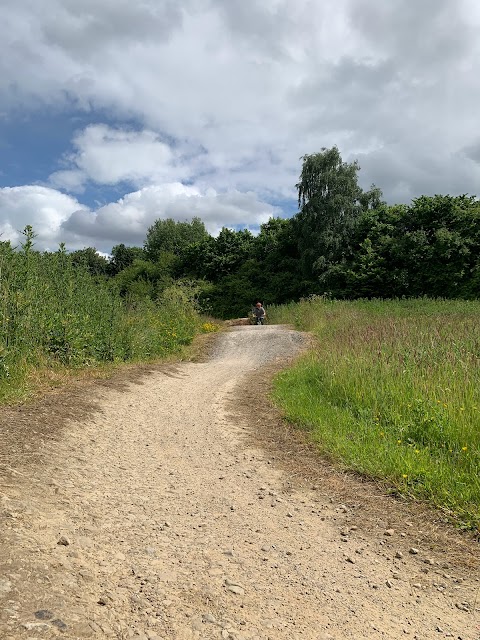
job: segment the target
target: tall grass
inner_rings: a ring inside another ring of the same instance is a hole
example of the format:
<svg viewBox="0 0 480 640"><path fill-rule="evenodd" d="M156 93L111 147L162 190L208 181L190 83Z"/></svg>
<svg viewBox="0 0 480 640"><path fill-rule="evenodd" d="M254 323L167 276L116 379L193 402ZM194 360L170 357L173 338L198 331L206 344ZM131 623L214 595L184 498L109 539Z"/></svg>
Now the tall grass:
<svg viewBox="0 0 480 640"><path fill-rule="evenodd" d="M480 529L480 302L427 300L335 302L314 298L301 303L270 309L270 320L276 322L294 322L298 328L313 331L317 338L317 347L292 369L279 375L275 385L275 394L287 417L308 429L321 450L349 467L369 476L386 479L397 492L428 499L466 527Z"/></svg>
<svg viewBox="0 0 480 640"><path fill-rule="evenodd" d="M156 303L146 299L126 300L121 297L111 281L91 276L85 269L74 266L68 254L61 248L55 253L40 253L32 250L32 238L27 238L22 250L14 252L9 243L0 243L0 401L5 401L25 392L25 385L30 373L35 370L52 367L77 368L92 367L107 363L126 361L143 361L179 352L201 329L201 320L195 309L193 295L187 287L171 286Z"/></svg>

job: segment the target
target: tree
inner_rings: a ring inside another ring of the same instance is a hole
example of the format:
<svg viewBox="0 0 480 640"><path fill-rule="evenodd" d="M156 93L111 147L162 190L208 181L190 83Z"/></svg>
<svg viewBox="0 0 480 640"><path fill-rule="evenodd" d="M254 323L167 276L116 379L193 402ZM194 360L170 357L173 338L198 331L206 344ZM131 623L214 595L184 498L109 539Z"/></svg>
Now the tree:
<svg viewBox="0 0 480 640"><path fill-rule="evenodd" d="M458 297L472 298L478 297L480 290L480 204L476 198L464 195L457 197L437 195L433 197L421 196L410 204L389 206L382 204L376 209L364 210L360 217L351 243L352 251L349 258L332 266L324 277L325 290L339 298L421 296L453 298Z"/></svg>
<svg viewBox="0 0 480 640"><path fill-rule="evenodd" d="M292 219L272 218L267 222L261 225L259 234L255 241L255 252L257 268L256 285L263 294L264 299L270 302L283 303L297 299L309 291L303 279L297 240L294 233L294 223Z"/></svg>
<svg viewBox="0 0 480 640"><path fill-rule="evenodd" d="M389 206L382 202L377 209L366 209L361 213L351 244L352 250L349 258L331 267L324 280L325 288L334 298L347 298L398 297L407 294L408 275L398 250L398 239L401 233L402 220L406 210L405 205Z"/></svg>
<svg viewBox="0 0 480 640"><path fill-rule="evenodd" d="M235 231L224 227L216 238L209 236L203 240L189 247L184 254L184 269L195 277L205 278L213 282L217 282L222 278L235 272L239 269L243 262L253 255L255 240L252 234L247 230Z"/></svg>
<svg viewBox="0 0 480 640"><path fill-rule="evenodd" d="M107 275L109 265L108 260L97 252L96 248L92 247L88 247L83 249L77 250L70 254L70 258L74 266L86 268L92 275Z"/></svg>
<svg viewBox="0 0 480 640"><path fill-rule="evenodd" d="M380 192L374 186L367 196L363 193L357 182L358 162L349 163L343 162L338 149L335 145L332 149L323 148L320 153L303 156L303 162L300 181L297 185L299 212L296 217L296 232L305 275L320 284L334 265L345 260L351 253L351 242L358 219L363 209L380 198Z"/></svg>
<svg viewBox="0 0 480 640"><path fill-rule="evenodd" d="M186 249L190 245L203 241L209 237L208 233L202 220L195 216L190 222L178 222L170 218L164 220L158 219L154 223L148 230L144 246L147 258L155 262L159 257L162 252L168 252L180 256Z"/></svg>
<svg viewBox="0 0 480 640"><path fill-rule="evenodd" d="M136 260L131 264L116 275L113 281L118 288L121 295L128 298L149 298L156 301L165 289L173 284L173 279L171 275L172 264L177 259L173 254L164 252L159 260L155 262L144 260Z"/></svg>
<svg viewBox="0 0 480 640"><path fill-rule="evenodd" d="M110 274L113 276L131 265L136 260L142 260L146 258L144 249L140 247L127 247L123 243L113 247L111 251L111 258L109 268Z"/></svg>
<svg viewBox="0 0 480 640"><path fill-rule="evenodd" d="M475 196L462 195L457 197L437 195L432 197L424 196L414 199L411 205L405 211L398 239L398 251L409 274L408 296L428 295L434 297L476 297L479 293L478 286L473 284L472 276L478 270L480 247L480 203Z"/></svg>

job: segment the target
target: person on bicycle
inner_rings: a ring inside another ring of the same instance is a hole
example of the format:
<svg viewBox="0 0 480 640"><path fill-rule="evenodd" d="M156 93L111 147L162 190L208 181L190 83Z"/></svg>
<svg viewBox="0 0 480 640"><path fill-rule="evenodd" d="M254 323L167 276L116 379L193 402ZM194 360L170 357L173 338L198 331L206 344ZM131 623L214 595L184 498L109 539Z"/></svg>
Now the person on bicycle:
<svg viewBox="0 0 480 640"><path fill-rule="evenodd" d="M265 321L266 315L266 313L264 308L261 302L257 302L254 307L253 310L253 314L255 319L255 323L263 325Z"/></svg>

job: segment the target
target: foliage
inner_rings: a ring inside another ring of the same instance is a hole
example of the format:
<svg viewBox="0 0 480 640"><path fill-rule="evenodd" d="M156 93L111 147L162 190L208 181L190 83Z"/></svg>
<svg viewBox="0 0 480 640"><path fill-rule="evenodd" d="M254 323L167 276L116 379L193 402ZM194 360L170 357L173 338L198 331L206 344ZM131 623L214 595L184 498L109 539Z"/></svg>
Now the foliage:
<svg viewBox="0 0 480 640"><path fill-rule="evenodd" d="M295 219L287 219L273 218L261 226L259 235L256 241L255 251L258 268L258 285L264 295L258 294L261 299L270 303L281 303L297 299L303 295L310 293L310 281L304 279L301 270L301 253L298 246L298 240L296 236Z"/></svg>
<svg viewBox="0 0 480 640"><path fill-rule="evenodd" d="M398 238L399 253L405 257L404 268L413 263L417 265L415 271L409 269L409 285L413 296L427 294L433 296L442 296L455 297L459 295L468 297L478 295L478 289L472 281L472 274L478 273L480 242L480 204L475 198L464 195L458 197L438 196L432 197L423 196L414 200L402 220L402 237Z"/></svg>
<svg viewBox="0 0 480 640"><path fill-rule="evenodd" d="M288 303L313 294L322 294L338 299L434 296L471 299L477 298L480 290L480 202L473 196L421 196L408 205L386 205L377 187L364 192L358 185L359 164L344 162L337 147L303 157L298 189L299 212L290 219L272 218L261 226L257 236L246 230L222 229L217 238L209 235L199 217L190 221L156 220L148 230L143 248L114 245L108 261L91 246L68 254L64 248L55 254L40 255L35 250L35 235L31 227L25 228L21 251L17 255L7 243L1 243L1 253L11 286L33 300L35 287L45 295L42 268L48 275L57 263L57 275L47 277L63 283L58 289L60 301L68 298L69 286L89 289L92 275L103 292L131 310L158 303L165 291L179 281L196 281L198 301L203 310L222 318L246 315L257 298L267 305Z"/></svg>
<svg viewBox="0 0 480 640"><path fill-rule="evenodd" d="M255 300L282 302L295 299L304 293L305 284L299 272L299 254L296 240L293 234L292 220L288 219L273 218L261 226L259 234L255 237L248 230L236 231L223 229L217 238L211 238L188 248L184 259L185 269L193 276L206 279L211 285L206 287L201 299L204 309L222 318L245 315Z"/></svg>
<svg viewBox="0 0 480 640"><path fill-rule="evenodd" d="M370 476L386 479L395 492L422 497L434 503L464 526L480 529L480 435L478 428L480 405L480 303L464 301L449 302L428 300L335 302L313 297L301 303L269 310L271 322L295 321L298 327L314 331L319 340L316 351L302 359L292 370L282 373L276 380L276 397L288 418L308 429L321 450L351 468Z"/></svg>
<svg viewBox="0 0 480 640"><path fill-rule="evenodd" d="M245 317L250 309L253 302L260 297L258 292L250 276L244 272L248 269L250 263L247 263L239 272L234 274L225 276L215 285L211 284L205 287L200 297L200 302L202 310L215 316L223 319L231 317Z"/></svg>
<svg viewBox="0 0 480 640"><path fill-rule="evenodd" d="M187 248L184 259L184 268L197 278L205 278L212 282L217 282L237 271L248 258L252 256L255 242L251 233L247 230L235 231L224 227L216 238L209 236Z"/></svg>
<svg viewBox="0 0 480 640"><path fill-rule="evenodd" d="M349 163L343 162L337 147L329 149L323 148L321 152L304 156L300 178L300 182L296 185L298 192L298 202L300 210L296 218L296 231L305 274L310 277L317 276L321 283L333 266L350 255L350 244L363 206L368 208L370 202L378 200L380 194L375 188L370 198L365 196L358 184L357 177L359 167L357 162Z"/></svg>
<svg viewBox="0 0 480 640"><path fill-rule="evenodd" d="M108 362L148 359L180 351L200 328L201 320L196 310L197 289L189 284L169 284L161 289L158 303L146 296L138 295L135 304L128 304L121 296L115 281L110 282L92 275L87 267L76 264L62 246L56 253L41 253L34 250L34 235L31 229L25 229L25 240L20 251L14 251L8 242L0 243L0 399L10 397L23 388L31 370L41 367L89 367Z"/></svg>
<svg viewBox="0 0 480 640"><path fill-rule="evenodd" d="M325 279L325 290L335 297L350 298L368 297L431 296L474 298L479 294L480 214L480 204L476 198L463 195L458 197L438 196L431 197L423 196L413 201L411 205L393 206L382 205L376 209L364 211L360 217L352 243L353 249L350 257L330 270Z"/></svg>
<svg viewBox="0 0 480 640"><path fill-rule="evenodd" d="M474 196L421 196L408 205L388 205L382 201L382 191L374 185L366 192L358 184L358 162L344 162L337 147L303 156L300 178L297 185L299 212L290 219L272 218L261 226L257 236L246 230L222 229L216 238L209 235L199 217L190 221L158 220L149 228L143 248L120 245L113 247L109 264L90 247L73 253L71 258L75 265L85 267L91 274L107 276L130 305L146 299L156 302L164 290L180 279L196 280L201 286L199 302L203 310L222 318L246 315L252 303L258 298L268 305L282 304L315 294L340 299L413 297L424 296L471 299L478 297L480 289L480 203ZM34 244L34 237L24 241Z"/></svg>
<svg viewBox="0 0 480 640"><path fill-rule="evenodd" d="M74 266L82 267L89 271L90 274L95 275L107 275L109 268L109 262L105 257L100 255L94 247L88 247L83 249L77 250L70 253L70 258Z"/></svg>
<svg viewBox="0 0 480 640"><path fill-rule="evenodd" d="M111 257L109 265L109 274L113 276L130 266L135 260L145 260L147 257L143 248L134 246L128 247L122 243L113 247L111 251Z"/></svg>
<svg viewBox="0 0 480 640"><path fill-rule="evenodd" d="M152 226L148 229L144 248L148 259L154 262L158 260L163 252L169 253L179 256L186 250L189 245L197 243L209 237L204 224L199 217L195 217L189 222L177 222L170 218L165 220L161 219L156 220Z"/></svg>
<svg viewBox="0 0 480 640"><path fill-rule="evenodd" d="M114 281L119 290L121 295L127 298L131 301L147 298L155 301L162 293L166 287L170 286L173 282L172 272L177 258L171 253L163 253L157 262L139 259L134 260L128 267L116 274Z"/></svg>

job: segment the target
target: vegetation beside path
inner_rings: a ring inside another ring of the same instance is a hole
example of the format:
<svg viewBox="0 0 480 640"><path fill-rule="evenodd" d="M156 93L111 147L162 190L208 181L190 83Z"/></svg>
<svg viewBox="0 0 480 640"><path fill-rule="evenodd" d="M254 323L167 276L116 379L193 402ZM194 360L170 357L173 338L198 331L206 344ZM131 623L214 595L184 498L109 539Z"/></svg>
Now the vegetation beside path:
<svg viewBox="0 0 480 640"><path fill-rule="evenodd" d="M187 283L171 283L161 291L155 300L144 296L123 296L116 283L91 273L88 269L75 263L62 247L54 253L34 251L33 246L33 233L27 227L24 244L17 252L7 243L0 243L0 403L22 400L40 389L61 384L72 375L78 376L90 372L97 375L123 363L134 362L146 362L180 355L196 334L214 331L219 327L198 313L196 303L196 287Z"/></svg>
<svg viewBox="0 0 480 640"><path fill-rule="evenodd" d="M395 493L428 500L463 527L480 531L480 301L437 301L425 299L394 301L328 301L318 296L302 302L269 309L269 322L294 323L297 328L313 332L317 339L315 348L292 368L276 376L274 395L287 419L306 429L323 453L346 466L370 477L384 479Z"/></svg>

